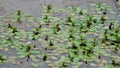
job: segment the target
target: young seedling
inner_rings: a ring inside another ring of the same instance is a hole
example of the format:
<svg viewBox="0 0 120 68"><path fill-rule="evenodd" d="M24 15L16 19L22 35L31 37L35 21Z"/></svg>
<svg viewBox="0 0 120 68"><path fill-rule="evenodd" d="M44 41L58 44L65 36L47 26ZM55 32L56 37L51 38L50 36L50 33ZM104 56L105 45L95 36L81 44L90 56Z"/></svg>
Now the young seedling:
<svg viewBox="0 0 120 68"><path fill-rule="evenodd" d="M50 19L50 15L49 14L45 14L43 17L43 19L46 25L50 25L50 21L51 23Z"/></svg>
<svg viewBox="0 0 120 68"><path fill-rule="evenodd" d="M109 30L114 30L115 26L114 28L116 22L118 21L116 20L111 20L109 26Z"/></svg>
<svg viewBox="0 0 120 68"><path fill-rule="evenodd" d="M8 31L12 36L16 36L17 34L17 32L19 32L16 27L13 27L10 23L9 25L9 29L8 30L10 31Z"/></svg>
<svg viewBox="0 0 120 68"><path fill-rule="evenodd" d="M12 30L13 27L11 23L8 23L8 28L11 28Z"/></svg>
<svg viewBox="0 0 120 68"><path fill-rule="evenodd" d="M39 29L40 31L40 28L38 27L34 29L33 32L33 36L32 40L36 40L36 39L40 33Z"/></svg>
<svg viewBox="0 0 120 68"><path fill-rule="evenodd" d="M59 28L60 24L56 24L56 26L55 26L57 33L60 29L60 26Z"/></svg>
<svg viewBox="0 0 120 68"><path fill-rule="evenodd" d="M104 39L102 39L102 43L105 43L105 41L108 41L108 36L107 38L108 30L109 29L105 29L104 34Z"/></svg>
<svg viewBox="0 0 120 68"><path fill-rule="evenodd" d="M63 61L61 67L63 68L68 67L66 63L64 62Z"/></svg>
<svg viewBox="0 0 120 68"><path fill-rule="evenodd" d="M76 12L77 8L75 6L72 6L68 7L68 9L69 13L73 13Z"/></svg>
<svg viewBox="0 0 120 68"><path fill-rule="evenodd" d="M72 22L72 17L68 17L67 20L67 22Z"/></svg>
<svg viewBox="0 0 120 68"><path fill-rule="evenodd" d="M22 23L21 20L21 10L17 10L17 16L18 14L17 22Z"/></svg>
<svg viewBox="0 0 120 68"><path fill-rule="evenodd" d="M72 41L76 38L72 35L74 34L70 34L68 38L69 41Z"/></svg>
<svg viewBox="0 0 120 68"><path fill-rule="evenodd" d="M41 29L39 28L43 28L42 27L41 23L38 28Z"/></svg>
<svg viewBox="0 0 120 68"><path fill-rule="evenodd" d="M48 34L46 37L45 35L45 39L47 42L49 38Z"/></svg>
<svg viewBox="0 0 120 68"><path fill-rule="evenodd" d="M78 48L74 42L72 42L72 49L78 49Z"/></svg>
<svg viewBox="0 0 120 68"><path fill-rule="evenodd" d="M44 54L43 59L43 61L46 61L48 57L48 55L46 54Z"/></svg>
<svg viewBox="0 0 120 68"><path fill-rule="evenodd" d="M114 26L114 24L112 23L110 23L109 28L109 30L112 30Z"/></svg>
<svg viewBox="0 0 120 68"><path fill-rule="evenodd" d="M118 63L114 60L113 59L111 64L114 66L120 66L120 63Z"/></svg>
<svg viewBox="0 0 120 68"><path fill-rule="evenodd" d="M0 63L4 62L6 59L3 55L0 54Z"/></svg>
<svg viewBox="0 0 120 68"><path fill-rule="evenodd" d="M112 26L108 29L113 29L109 31L108 38L111 42L112 44L116 43L120 43L120 39L119 32L120 29L119 26L115 28L114 29L114 25Z"/></svg>
<svg viewBox="0 0 120 68"><path fill-rule="evenodd" d="M12 39L9 37L6 39L6 44L10 44L9 45L13 43Z"/></svg>
<svg viewBox="0 0 120 68"><path fill-rule="evenodd" d="M68 57L72 63L74 61L74 57L69 54Z"/></svg>
<svg viewBox="0 0 120 68"><path fill-rule="evenodd" d="M106 15L107 13L107 9L106 7L103 11L103 15Z"/></svg>
<svg viewBox="0 0 120 68"><path fill-rule="evenodd" d="M101 24L104 24L105 20L106 20L104 15L102 15L100 19L101 20Z"/></svg>
<svg viewBox="0 0 120 68"><path fill-rule="evenodd" d="M30 56L31 46L28 45L26 49L26 52L28 52L28 55L26 56L29 60L30 58ZM27 59L27 61L28 61L28 60Z"/></svg>
<svg viewBox="0 0 120 68"><path fill-rule="evenodd" d="M53 46L54 45L52 41L50 39L49 46Z"/></svg>
<svg viewBox="0 0 120 68"><path fill-rule="evenodd" d="M48 6L47 4L47 13L51 13L50 12L52 8L53 7L49 4Z"/></svg>
<svg viewBox="0 0 120 68"><path fill-rule="evenodd" d="M81 15L83 15L83 11L84 12L81 8L78 8L76 9L78 14Z"/></svg>
<svg viewBox="0 0 120 68"><path fill-rule="evenodd" d="M36 48L36 44L34 44L33 47Z"/></svg>
<svg viewBox="0 0 120 68"><path fill-rule="evenodd" d="M15 27L12 28L13 30L12 34L13 33L18 32L17 28Z"/></svg>
<svg viewBox="0 0 120 68"><path fill-rule="evenodd" d="M53 34L57 34L57 32L56 27L52 27Z"/></svg>

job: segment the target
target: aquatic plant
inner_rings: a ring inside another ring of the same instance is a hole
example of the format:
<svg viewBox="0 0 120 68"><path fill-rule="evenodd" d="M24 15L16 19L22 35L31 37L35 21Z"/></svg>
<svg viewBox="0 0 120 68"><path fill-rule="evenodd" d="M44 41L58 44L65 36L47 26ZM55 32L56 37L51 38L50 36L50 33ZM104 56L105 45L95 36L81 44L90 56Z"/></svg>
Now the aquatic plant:
<svg viewBox="0 0 120 68"><path fill-rule="evenodd" d="M7 57L0 54L0 64L6 61Z"/></svg>
<svg viewBox="0 0 120 68"><path fill-rule="evenodd" d="M51 5L50 4L43 7L43 12L41 17L36 19L31 15L24 13L20 10L18 10L14 13L7 17L8 19L9 17L9 21L4 21L5 19L0 20L0 29L1 27L0 34L0 41L4 41L0 43L0 50L4 51L10 54L13 54L12 50L15 50L16 52L14 56L15 63L21 64L25 62L30 62L33 66L38 67L43 65L47 66L47 65L53 68L70 68L68 67L77 68L84 66L83 67L89 68L88 66L94 67L93 66L97 67L97 66L101 65L101 67L105 67L109 68L111 67L115 68L119 67L119 61L115 60L110 60L110 62L105 58L118 57L115 59L119 59L120 48L119 43L120 45L120 30L119 21L114 18L110 19L109 18L107 14L109 14L108 10L109 11L111 11L107 5L101 2L97 2L96 4L93 4L95 7L92 13L80 7L72 6L68 7L68 9L59 9L55 8ZM66 15L64 17L53 15L56 13L62 13ZM7 60L7 59L2 57L5 57L1 55L0 57L0 61ZM8 60L12 60L11 55L8 59ZM15 23L18 22L22 24ZM21 60L22 60L26 60L22 62Z"/></svg>

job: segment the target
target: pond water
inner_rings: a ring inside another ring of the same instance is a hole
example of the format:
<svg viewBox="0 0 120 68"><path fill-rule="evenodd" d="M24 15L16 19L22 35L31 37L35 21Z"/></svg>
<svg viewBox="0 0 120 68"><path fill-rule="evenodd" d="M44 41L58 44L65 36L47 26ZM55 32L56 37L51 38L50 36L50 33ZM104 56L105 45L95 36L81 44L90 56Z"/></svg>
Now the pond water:
<svg viewBox="0 0 120 68"><path fill-rule="evenodd" d="M95 2L99 1L103 2L112 7L112 8L115 12L120 13L116 7L115 4L115 0L108 0L110 1L106 0L0 0L0 14L3 15L7 15L19 9L20 9L24 12L29 12L30 13L36 17L42 16L41 15L41 9L42 5L49 4L53 5L55 7L61 8L65 8L72 5L79 6L83 8L85 8L89 9L91 3L95 3Z"/></svg>

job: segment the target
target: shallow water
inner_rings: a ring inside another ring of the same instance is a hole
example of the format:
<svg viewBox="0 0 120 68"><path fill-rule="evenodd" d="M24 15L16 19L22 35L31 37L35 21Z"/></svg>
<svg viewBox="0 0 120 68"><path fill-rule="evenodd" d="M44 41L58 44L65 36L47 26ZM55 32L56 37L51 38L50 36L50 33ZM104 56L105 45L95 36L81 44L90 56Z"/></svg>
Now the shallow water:
<svg viewBox="0 0 120 68"><path fill-rule="evenodd" d="M80 6L80 7L89 9L91 3L96 3L94 2L100 1L106 3L110 6L111 6L114 11L118 13L120 13L116 7L115 4L115 0L108 0L110 1L106 0L1 0L0 3L0 14L3 15L7 15L19 9L20 9L24 12L28 12L32 14L33 16L37 17L41 16L41 11L42 5L49 4L53 5L53 7L64 8L65 8L72 5L76 6Z"/></svg>

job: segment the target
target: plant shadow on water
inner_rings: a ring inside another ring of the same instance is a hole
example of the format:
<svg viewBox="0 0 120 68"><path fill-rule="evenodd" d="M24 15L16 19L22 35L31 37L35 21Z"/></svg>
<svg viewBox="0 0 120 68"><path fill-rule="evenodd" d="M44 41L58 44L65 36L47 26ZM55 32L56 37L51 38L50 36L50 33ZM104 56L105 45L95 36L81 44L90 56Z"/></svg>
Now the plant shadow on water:
<svg viewBox="0 0 120 68"><path fill-rule="evenodd" d="M120 53L120 27L119 20L115 19L116 18L111 19L111 17L109 20L109 13L112 12L109 6L108 7L105 3L99 2L95 3L92 4L92 5L94 9L94 14L91 12L87 12L89 11L80 7L70 6L66 9L58 9L49 4L45 6L43 6L43 12L41 17L39 18L35 18L30 14L21 12L23 11L21 10L17 10L12 14L1 18L0 23L0 29L1 27L0 34L0 45L0 53L1 51L0 58L0 66L5 66L7 62L8 64L8 68L21 65L21 68L73 68L119 68L120 66L120 57L119 59ZM62 13L66 15L66 16L62 18L60 17L54 16L54 13Z"/></svg>

